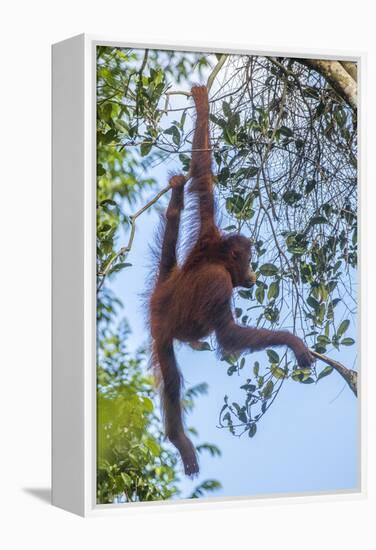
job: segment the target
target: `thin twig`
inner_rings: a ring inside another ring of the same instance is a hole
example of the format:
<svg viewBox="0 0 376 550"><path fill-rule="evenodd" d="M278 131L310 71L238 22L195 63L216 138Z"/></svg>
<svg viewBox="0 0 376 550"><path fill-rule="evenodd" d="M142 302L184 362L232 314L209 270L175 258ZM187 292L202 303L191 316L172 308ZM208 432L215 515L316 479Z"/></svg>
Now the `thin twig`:
<svg viewBox="0 0 376 550"><path fill-rule="evenodd" d="M166 91L165 94L166 96L175 95L183 95L187 97L191 97L191 92L183 91L178 91L180 90L173 91L173 90L171 91Z"/></svg>
<svg viewBox="0 0 376 550"><path fill-rule="evenodd" d="M120 146L121 148L122 149L126 147L138 147L142 145L151 145L157 147L162 150L169 153L173 154L177 154L195 152L212 151L212 148L201 148L185 150L170 150L163 148L155 141L150 141L147 140L143 141L134 143L132 142L128 143L118 144L115 146Z"/></svg>

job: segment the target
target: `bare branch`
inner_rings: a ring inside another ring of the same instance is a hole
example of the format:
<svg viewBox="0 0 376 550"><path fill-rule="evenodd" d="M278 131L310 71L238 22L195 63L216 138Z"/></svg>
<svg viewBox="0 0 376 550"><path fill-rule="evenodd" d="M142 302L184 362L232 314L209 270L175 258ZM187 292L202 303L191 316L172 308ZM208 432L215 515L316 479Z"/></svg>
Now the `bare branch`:
<svg viewBox="0 0 376 550"><path fill-rule="evenodd" d="M209 92L215 79L220 70L223 66L227 58L227 54L223 54L216 65L211 73L208 78L207 85L208 90ZM167 97L164 112L167 112L168 102L168 96L173 95L183 95L187 97L191 97L191 92L188 91L173 90L169 91L166 91L165 94ZM182 110L180 109L173 109L176 110Z"/></svg>
<svg viewBox="0 0 376 550"><path fill-rule="evenodd" d="M130 216L130 232L128 242L125 246L121 247L119 250L107 265L103 272L100 272L98 275L102 277L99 284L98 283L97 292L101 289L104 283L106 276L110 273L111 269L115 262L120 256L124 256L124 260L129 253L132 247L133 242L135 234L136 226L135 222L137 218L159 200L159 198L169 191L172 186L168 185L158 193L153 198L134 214Z"/></svg>

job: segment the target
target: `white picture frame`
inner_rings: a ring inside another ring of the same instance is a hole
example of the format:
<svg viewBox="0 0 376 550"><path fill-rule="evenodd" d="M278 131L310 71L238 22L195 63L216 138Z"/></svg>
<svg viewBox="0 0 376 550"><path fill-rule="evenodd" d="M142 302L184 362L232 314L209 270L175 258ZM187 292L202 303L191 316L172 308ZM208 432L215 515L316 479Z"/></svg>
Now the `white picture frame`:
<svg viewBox="0 0 376 550"><path fill-rule="evenodd" d="M363 149L364 123L363 102L365 54L359 53L348 55L342 52L302 51L287 50L283 51L260 49L249 46L235 49L219 44L200 45L194 44L130 44L125 41L83 34L52 45L52 211L53 215L52 288L53 307L52 318L52 504L82 516L141 511L145 506L152 507L169 506L173 508L234 505L245 506L269 503L299 502L317 500L363 498L366 490L365 437L365 393L364 332L360 333L364 321L365 291L364 273L360 270L359 351L359 413L360 431L359 448L360 458L359 487L353 492L327 494L279 495L260 497L239 497L108 505L96 505L96 325L95 318L96 300L95 267L96 153L95 130L96 111L95 68L95 49L97 45L143 48L171 49L185 51L240 53L357 61L359 70L359 133L360 143L359 164L360 214L364 203ZM362 236L365 222L360 215Z"/></svg>

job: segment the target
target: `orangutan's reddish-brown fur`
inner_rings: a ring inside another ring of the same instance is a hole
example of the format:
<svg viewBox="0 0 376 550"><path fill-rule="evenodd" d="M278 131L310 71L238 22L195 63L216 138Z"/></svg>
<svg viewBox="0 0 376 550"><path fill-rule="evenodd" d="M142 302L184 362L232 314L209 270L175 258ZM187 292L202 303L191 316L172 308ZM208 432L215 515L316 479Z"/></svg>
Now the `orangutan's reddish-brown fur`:
<svg viewBox="0 0 376 550"><path fill-rule="evenodd" d="M207 89L203 86L194 86L191 91L195 103L197 117L192 149L192 157L190 171L191 181L189 191L197 195L199 227L197 240L182 266L177 265L176 249L181 212L184 207L184 186L187 179L183 176L173 176L170 181L172 192L166 215L166 225L163 238L158 277L150 301L150 319L153 342L153 363L159 368L162 379L162 398L166 435L179 451L187 475L196 474L199 470L194 446L186 435L183 426L181 402L181 375L176 362L173 346L174 338L183 342L196 342L214 332L221 350L226 353L261 350L267 347L284 345L292 349L300 366L309 366L314 358L301 340L292 333L240 326L234 321L231 305L232 289L238 286L250 287L255 281L255 275L250 269L250 240L239 234L223 235L215 224L209 129L209 106Z"/></svg>

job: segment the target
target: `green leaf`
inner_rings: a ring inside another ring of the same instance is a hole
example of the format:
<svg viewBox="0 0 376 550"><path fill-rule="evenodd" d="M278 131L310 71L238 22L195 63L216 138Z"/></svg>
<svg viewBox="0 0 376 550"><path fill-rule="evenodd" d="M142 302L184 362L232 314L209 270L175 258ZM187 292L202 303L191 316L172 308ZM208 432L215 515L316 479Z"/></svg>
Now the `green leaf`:
<svg viewBox="0 0 376 550"><path fill-rule="evenodd" d="M308 97L313 97L311 98L319 99L320 95L320 89L316 87L308 86L306 86L303 90L303 94Z"/></svg>
<svg viewBox="0 0 376 550"><path fill-rule="evenodd" d="M324 103L321 101L318 106L316 110L316 117L319 117L324 113L325 109L325 103Z"/></svg>
<svg viewBox="0 0 376 550"><path fill-rule="evenodd" d="M205 341L201 342L202 341L198 341L194 342L191 342L190 345L192 349L199 351L210 351L211 349L210 345L209 343Z"/></svg>
<svg viewBox="0 0 376 550"><path fill-rule="evenodd" d="M226 199L226 208L228 212L233 214L237 214L241 213L244 207L245 202L243 197L237 193Z"/></svg>
<svg viewBox="0 0 376 550"><path fill-rule="evenodd" d="M190 157L187 155L182 153L180 154L179 155L179 160L180 160L182 164L183 170L188 171L189 169L190 161Z"/></svg>
<svg viewBox="0 0 376 550"><path fill-rule="evenodd" d="M222 407L220 413L219 412L219 417L221 418L224 411L228 408L228 404L226 402Z"/></svg>
<svg viewBox="0 0 376 550"><path fill-rule="evenodd" d="M106 174L106 170L104 168L102 164L98 163L97 166L97 175L98 177Z"/></svg>
<svg viewBox="0 0 376 550"><path fill-rule="evenodd" d="M247 383L241 386L240 385L240 389L242 389L252 394L256 389L256 385Z"/></svg>
<svg viewBox="0 0 376 550"><path fill-rule="evenodd" d="M332 370L333 372L333 367L329 366L327 366L320 372L317 378L317 382L318 381L323 378L331 374Z"/></svg>
<svg viewBox="0 0 376 550"><path fill-rule="evenodd" d="M118 272L124 268L127 267L132 266L132 264L130 263L126 263L122 262L117 264L111 268L110 273Z"/></svg>
<svg viewBox="0 0 376 550"><path fill-rule="evenodd" d="M115 129L110 129L102 138L103 142L106 144L108 144L112 142L117 134Z"/></svg>
<svg viewBox="0 0 376 550"><path fill-rule="evenodd" d="M278 353L271 349L269 349L268 348L267 353L269 360L270 363L279 363L280 359Z"/></svg>
<svg viewBox="0 0 376 550"><path fill-rule="evenodd" d="M259 286L260 287L257 287L255 294L256 300L261 304L263 303L265 295L265 291L263 287Z"/></svg>
<svg viewBox="0 0 376 550"><path fill-rule="evenodd" d="M109 205L113 206L117 206L117 204L114 200L110 199L104 199L106 200L102 200L100 203L101 206Z"/></svg>
<svg viewBox="0 0 376 550"><path fill-rule="evenodd" d="M330 344L331 340L330 338L324 335L319 335L317 338L317 342L322 345L325 345Z"/></svg>
<svg viewBox="0 0 376 550"><path fill-rule="evenodd" d="M259 167L255 166L251 166L244 169L244 175L249 178L254 177L258 174L259 170Z"/></svg>
<svg viewBox="0 0 376 550"><path fill-rule="evenodd" d="M257 431L257 427L256 423L252 423L250 426L248 433L248 434L251 439L255 435Z"/></svg>
<svg viewBox="0 0 376 550"><path fill-rule="evenodd" d="M322 354L326 353L327 350L326 345L315 344L314 346L314 350L318 353ZM338 345L337 348L338 350Z"/></svg>
<svg viewBox="0 0 376 550"><path fill-rule="evenodd" d="M301 383L307 384L311 384L315 382L313 378L312 377L308 377L308 378L301 380Z"/></svg>
<svg viewBox="0 0 376 550"><path fill-rule="evenodd" d="M140 148L141 156L143 157L147 156L152 148L153 144L152 142L145 142L143 143L142 143Z"/></svg>
<svg viewBox="0 0 376 550"><path fill-rule="evenodd" d="M347 117L345 111L338 107L336 111L334 113L335 118L338 124L341 128L345 125Z"/></svg>
<svg viewBox="0 0 376 550"><path fill-rule="evenodd" d="M105 121L109 121L111 117L112 111L112 105L110 102L106 102L104 106L102 107L101 112L101 116Z"/></svg>
<svg viewBox="0 0 376 550"><path fill-rule="evenodd" d="M312 218L311 218L310 222L310 226L322 224L328 223L328 220L323 216L316 216Z"/></svg>
<svg viewBox="0 0 376 550"><path fill-rule="evenodd" d="M291 377L294 381L302 382L308 379L310 375L311 371L309 368L298 368L293 370Z"/></svg>
<svg viewBox="0 0 376 550"><path fill-rule="evenodd" d="M240 421L246 424L248 422L248 418L247 415L244 410L240 410L238 413L238 417Z"/></svg>
<svg viewBox="0 0 376 550"><path fill-rule="evenodd" d="M283 199L287 204L292 205L299 201L302 198L302 194L297 192L293 190L288 190L290 191L286 191L282 196Z"/></svg>
<svg viewBox="0 0 376 550"><path fill-rule="evenodd" d="M266 384L262 392L263 395L265 399L269 399L271 396L274 388L274 384L270 379Z"/></svg>
<svg viewBox="0 0 376 550"><path fill-rule="evenodd" d="M233 133L231 132L229 127L227 125L223 130L223 134L225 142L231 145L234 143L235 137Z"/></svg>
<svg viewBox="0 0 376 550"><path fill-rule="evenodd" d="M125 486L127 487L132 485L132 480L130 476L124 472L122 472L121 475L121 477L123 481Z"/></svg>
<svg viewBox="0 0 376 550"><path fill-rule="evenodd" d="M253 370L255 377L258 377L259 373L259 370L260 366L258 361L257 360L254 364Z"/></svg>
<svg viewBox="0 0 376 550"><path fill-rule="evenodd" d="M286 377L286 373L285 370L280 367L273 365L272 364L271 371L272 375L276 378L278 379L282 379Z"/></svg>
<svg viewBox="0 0 376 550"><path fill-rule="evenodd" d="M308 194L314 189L316 185L316 181L314 180L309 180L306 185L305 189L305 193Z"/></svg>
<svg viewBox="0 0 376 550"><path fill-rule="evenodd" d="M265 263L267 264L263 264L259 269L260 273L265 276L273 276L277 274L278 273L278 269L276 265L269 263Z"/></svg>
<svg viewBox="0 0 376 550"><path fill-rule="evenodd" d="M280 134L281 134L287 137L291 137L293 136L293 132L292 130L285 126L281 126L279 129Z"/></svg>
<svg viewBox="0 0 376 550"><path fill-rule="evenodd" d="M350 324L350 321L348 320L343 320L337 330L336 334L338 338L344 334L348 328Z"/></svg>
<svg viewBox="0 0 376 550"><path fill-rule="evenodd" d="M183 129L185 122L187 114L187 112L188 111L184 110L182 115L181 117L180 124L180 128Z"/></svg>
<svg viewBox="0 0 376 550"><path fill-rule="evenodd" d="M223 129L226 125L226 123L225 119L216 117L216 116L212 114L211 113L209 117L210 119L210 120L219 126Z"/></svg>
<svg viewBox="0 0 376 550"><path fill-rule="evenodd" d="M98 234L107 232L112 229L112 226L110 224L106 224L106 223L100 226L99 225L97 232Z"/></svg>
<svg viewBox="0 0 376 550"><path fill-rule="evenodd" d="M311 296L309 298L308 296L307 302L310 306L311 307L316 311L314 312L318 312L320 305L318 301Z"/></svg>
<svg viewBox="0 0 376 550"><path fill-rule="evenodd" d="M153 456L159 456L161 453L161 449L157 442L153 439L152 438L148 438L146 441L146 445L147 447L151 452Z"/></svg>
<svg viewBox="0 0 376 550"><path fill-rule="evenodd" d="M226 118L230 118L232 114L232 112L229 103L225 101L223 101L222 104L222 108L223 112L226 117Z"/></svg>
<svg viewBox="0 0 376 550"><path fill-rule="evenodd" d="M103 239L100 243L100 247L104 254L109 254L112 252L113 244L113 240L111 239ZM116 253L113 254L116 255Z"/></svg>
<svg viewBox="0 0 376 550"><path fill-rule="evenodd" d="M172 125L171 127L164 131L164 134L168 134L172 135L173 142L177 145L181 144L180 143L180 133L178 128L176 125Z"/></svg>
<svg viewBox="0 0 376 550"><path fill-rule="evenodd" d="M267 295L268 299L271 300L278 297L279 293L279 281L273 281L270 285Z"/></svg>
<svg viewBox="0 0 376 550"><path fill-rule="evenodd" d="M116 119L114 123L116 128L122 132L122 133L126 133L128 134L129 127L123 120L119 119Z"/></svg>
<svg viewBox="0 0 376 550"><path fill-rule="evenodd" d="M153 403L151 399L147 397L144 397L143 399L143 403L145 410L149 413L151 413L153 411L154 407Z"/></svg>
<svg viewBox="0 0 376 550"><path fill-rule="evenodd" d="M196 450L200 453L203 451L207 451L209 452L211 456L221 456L221 452L219 448L216 445L207 443L206 443L201 444L196 446Z"/></svg>

